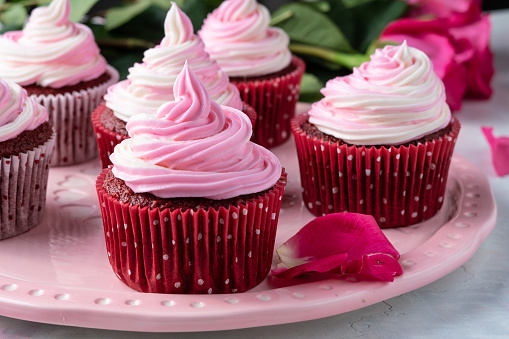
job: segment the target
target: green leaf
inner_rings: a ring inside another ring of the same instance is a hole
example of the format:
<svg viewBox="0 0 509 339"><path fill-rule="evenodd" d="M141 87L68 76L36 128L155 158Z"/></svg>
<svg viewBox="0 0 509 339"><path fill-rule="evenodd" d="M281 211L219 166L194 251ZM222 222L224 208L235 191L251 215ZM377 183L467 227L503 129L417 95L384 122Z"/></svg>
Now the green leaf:
<svg viewBox="0 0 509 339"><path fill-rule="evenodd" d="M193 25L194 31L197 32L201 27L206 16L221 4L222 0L188 0L180 7L190 19Z"/></svg>
<svg viewBox="0 0 509 339"><path fill-rule="evenodd" d="M79 22L88 11L99 1L97 0L70 0L70 5L71 9L70 14L70 20L74 22Z"/></svg>
<svg viewBox="0 0 509 339"><path fill-rule="evenodd" d="M344 4L341 0L327 0L328 9L323 13L330 18L330 20L336 24L343 33L346 39L349 41L353 48L358 48L355 44L356 31L356 20L352 13Z"/></svg>
<svg viewBox="0 0 509 339"><path fill-rule="evenodd" d="M35 5L40 6L48 6L51 2L53 0L38 0L34 2L37 4ZM22 0L19 2L24 1Z"/></svg>
<svg viewBox="0 0 509 339"><path fill-rule="evenodd" d="M167 11L171 8L171 2L167 0L150 0L150 2L151 4L159 7ZM175 1L178 6L181 7L182 3L182 0L178 1Z"/></svg>
<svg viewBox="0 0 509 339"><path fill-rule="evenodd" d="M314 75L309 73L305 73L302 79L300 92L299 97L299 101L308 102L314 102L320 100L322 96L320 90L324 87L324 83L323 83Z"/></svg>
<svg viewBox="0 0 509 339"><path fill-rule="evenodd" d="M12 27L17 27L21 28L25 22L27 18L27 12L25 8L22 4L18 4L16 3L0 13L0 20L4 25L8 25Z"/></svg>
<svg viewBox="0 0 509 339"><path fill-rule="evenodd" d="M280 22L277 26L285 30L292 40L299 43L312 45L339 51L344 52L355 52L349 42L345 37L342 31L325 15L321 12L317 11L315 7L309 6L304 3L292 3L282 6L273 13L273 17L283 16L286 11L291 14L287 19Z"/></svg>
<svg viewBox="0 0 509 339"><path fill-rule="evenodd" d="M109 31L113 36L127 38L134 38L146 40L158 44L164 36L164 22L166 17L167 11L163 10L157 6L151 5L145 10L131 19L128 23Z"/></svg>
<svg viewBox="0 0 509 339"><path fill-rule="evenodd" d="M403 16L407 8L407 4L403 1L389 1L377 0L354 7L352 10L359 24L356 27L358 35L357 45L360 52L365 53L374 40L377 39L382 32L389 23Z"/></svg>
<svg viewBox="0 0 509 339"><path fill-rule="evenodd" d="M364 54L354 53L345 53L332 50L315 46L308 45L302 44L293 44L293 43L289 45L289 49L293 52L300 55L304 55L311 56L319 58L323 61L329 62L337 66L343 66L351 69L354 67L358 66L363 62L369 60L369 57ZM335 68L325 64L323 65L327 67L333 69L338 69L339 67Z"/></svg>
<svg viewBox="0 0 509 339"><path fill-rule="evenodd" d="M346 8L350 8L367 3L374 1L372 0L341 0L344 5Z"/></svg>
<svg viewBox="0 0 509 339"><path fill-rule="evenodd" d="M112 48L101 49L101 54L105 57L108 62L108 64L115 68L119 72L120 80L125 80L128 74L128 69L138 62L142 62L143 55L142 51L134 51L126 52L125 50L121 50Z"/></svg>
<svg viewBox="0 0 509 339"><path fill-rule="evenodd" d="M115 7L108 10L106 14L106 24L105 26L107 30L111 30L123 25L144 11L151 5L150 1L145 1L141 0L132 4L119 7Z"/></svg>

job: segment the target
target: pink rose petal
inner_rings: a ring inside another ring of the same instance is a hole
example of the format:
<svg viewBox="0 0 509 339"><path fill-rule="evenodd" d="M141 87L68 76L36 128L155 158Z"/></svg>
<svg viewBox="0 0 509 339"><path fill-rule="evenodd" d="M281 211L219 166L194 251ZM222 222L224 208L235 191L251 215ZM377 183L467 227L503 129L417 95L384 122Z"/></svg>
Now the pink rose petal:
<svg viewBox="0 0 509 339"><path fill-rule="evenodd" d="M395 275L402 275L402 269L398 262L399 254L385 236L372 216L352 213L336 213L316 218L307 224L292 237L276 250L281 262L272 272L273 276L288 279L310 272L331 273L344 277L349 276L355 277L359 280L372 280L393 281Z"/></svg>
<svg viewBox="0 0 509 339"><path fill-rule="evenodd" d="M480 127L487 140L490 146L492 155L492 162L497 175L502 176L509 174L509 138L504 136L496 138L493 134L493 127Z"/></svg>

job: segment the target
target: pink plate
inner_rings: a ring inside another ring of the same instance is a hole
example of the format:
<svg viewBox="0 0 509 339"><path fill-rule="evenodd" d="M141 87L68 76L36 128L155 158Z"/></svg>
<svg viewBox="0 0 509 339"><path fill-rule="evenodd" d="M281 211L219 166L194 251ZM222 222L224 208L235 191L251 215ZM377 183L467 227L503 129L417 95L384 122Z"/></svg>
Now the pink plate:
<svg viewBox="0 0 509 339"><path fill-rule="evenodd" d="M269 276L261 285L246 293L223 295L179 295L145 294L134 291L119 281L111 269L107 260L100 215L94 185L96 175L100 172L98 160L70 167L52 168L50 172L47 206L43 222L31 231L17 237L0 241L0 315L45 323L118 330L166 332L220 330L288 323L314 319L339 314L367 306L418 288L438 279L459 267L470 258L495 226L496 207L489 183L482 171L462 157L454 155L444 207L434 218L418 225L385 231L390 240L400 252L404 274L391 283L373 282L350 282L331 279L318 281L301 279L289 282ZM293 140L273 149L289 172L289 181L283 202L276 248L314 217L302 206L297 160Z"/></svg>

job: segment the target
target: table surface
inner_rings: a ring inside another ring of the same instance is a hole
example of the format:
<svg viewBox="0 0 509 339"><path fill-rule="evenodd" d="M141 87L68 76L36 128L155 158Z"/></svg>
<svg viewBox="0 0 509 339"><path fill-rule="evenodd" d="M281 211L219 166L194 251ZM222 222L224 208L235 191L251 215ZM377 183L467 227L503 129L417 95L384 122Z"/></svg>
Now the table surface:
<svg viewBox="0 0 509 339"><path fill-rule="evenodd" d="M289 324L225 331L190 333L147 333L114 331L36 323L0 316L0 338L66 338L70 337L111 338L196 338L205 336L209 338L258 338L268 336L272 338L353 338L424 337L473 338L509 335L509 259L509 192L509 176L497 177L493 169L488 145L481 132L480 126L493 126L496 136L509 135L509 43L506 33L509 28L509 9L491 13L493 29L491 46L495 56L496 75L492 84L495 95L488 101L466 101L460 112L455 113L462 123L462 130L455 150L483 170L491 183L498 209L497 223L493 232L479 248L472 258L459 268L441 279L416 290L358 310L321 319Z"/></svg>

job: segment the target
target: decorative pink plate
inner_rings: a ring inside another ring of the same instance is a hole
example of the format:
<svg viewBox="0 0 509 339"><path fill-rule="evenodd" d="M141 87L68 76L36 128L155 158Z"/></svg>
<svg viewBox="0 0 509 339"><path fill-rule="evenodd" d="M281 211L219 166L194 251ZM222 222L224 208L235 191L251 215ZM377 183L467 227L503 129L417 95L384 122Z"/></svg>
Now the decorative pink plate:
<svg viewBox="0 0 509 339"><path fill-rule="evenodd" d="M145 294L134 291L119 281L111 269L107 259L100 215L94 185L95 179L100 170L99 160L70 167L52 168L50 172L47 206L43 222L31 231L17 237L0 241L0 315L38 322L96 328L138 331L169 332L219 330L288 323L314 319L339 314L367 306L418 288L438 279L459 267L470 258L493 229L496 219L496 206L489 182L481 170L456 154L453 158L444 207L434 218L418 225L385 231L389 239L400 252L404 274L391 283L373 282L350 282L339 280L297 280L290 282L269 277L255 289L241 294L217 295L177 295ZM277 238L276 248L314 217L302 205L297 161L293 141L291 140L274 150L289 173L289 181L283 202Z"/></svg>

